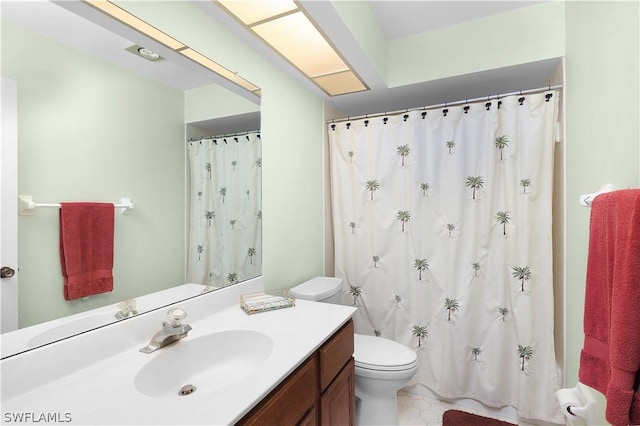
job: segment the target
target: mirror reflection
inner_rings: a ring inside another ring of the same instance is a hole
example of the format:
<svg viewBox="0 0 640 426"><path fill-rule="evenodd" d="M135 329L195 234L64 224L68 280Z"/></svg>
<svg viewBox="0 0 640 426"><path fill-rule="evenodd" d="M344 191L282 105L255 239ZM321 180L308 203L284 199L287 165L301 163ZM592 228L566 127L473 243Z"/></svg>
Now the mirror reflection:
<svg viewBox="0 0 640 426"><path fill-rule="evenodd" d="M257 131L205 137L187 143L189 165L190 203L187 281L207 283L210 288L218 288L238 283L242 279L257 276L262 267L259 255L262 251L261 244L261 150L260 135Z"/></svg>
<svg viewBox="0 0 640 426"><path fill-rule="evenodd" d="M35 203L86 202L119 203L122 198L130 198L135 207L126 216L115 210L113 237L113 290L70 300L64 298L60 253L59 212L57 208L37 208L28 216L18 216L18 298L2 300L4 312L6 304L17 304L19 330L3 330L3 355L40 345L208 291L261 275L260 176L259 98L254 94L220 84L220 77L117 23L113 28L125 28L117 34L48 1L2 2L2 77L15 84L17 99L13 105L17 118L18 170L15 179L19 194L32 196ZM135 45L159 54L163 59L146 60ZM10 335L23 344L22 348L7 344Z"/></svg>

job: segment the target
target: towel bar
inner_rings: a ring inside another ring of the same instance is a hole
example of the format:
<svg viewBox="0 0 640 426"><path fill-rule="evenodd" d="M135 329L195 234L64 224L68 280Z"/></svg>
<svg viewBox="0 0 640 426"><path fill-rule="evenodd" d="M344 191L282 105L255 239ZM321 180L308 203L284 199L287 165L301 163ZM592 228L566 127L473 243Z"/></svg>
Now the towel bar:
<svg viewBox="0 0 640 426"><path fill-rule="evenodd" d="M606 184L601 187L598 191L593 193L581 195L579 201L582 206L586 207L590 207L592 203L594 198L598 195L612 191L613 187L611 184Z"/></svg>
<svg viewBox="0 0 640 426"><path fill-rule="evenodd" d="M54 208L58 208L62 207L60 203L35 203L32 196L28 195L19 195L18 211L20 216L28 216L32 215L35 208L49 207ZM114 204L114 208L122 209L121 214L126 214L134 208L134 203L128 198L122 198L119 204Z"/></svg>

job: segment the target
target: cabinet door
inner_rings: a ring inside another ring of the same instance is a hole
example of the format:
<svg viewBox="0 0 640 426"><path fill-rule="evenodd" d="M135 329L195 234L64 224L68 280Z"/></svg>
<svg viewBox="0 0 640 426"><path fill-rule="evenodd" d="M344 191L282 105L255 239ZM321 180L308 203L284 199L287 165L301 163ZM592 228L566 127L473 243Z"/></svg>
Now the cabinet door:
<svg viewBox="0 0 640 426"><path fill-rule="evenodd" d="M317 412L315 408L316 407L312 407L296 426L316 426L317 424Z"/></svg>
<svg viewBox="0 0 640 426"><path fill-rule="evenodd" d="M354 361L352 358L344 367L332 383L322 395L320 404L321 408L320 416L321 426L353 426L355 422L355 378Z"/></svg>
<svg viewBox="0 0 640 426"><path fill-rule="evenodd" d="M240 425L296 425L312 419L311 425L315 424L315 415L313 409L318 397L317 366L317 357L313 356L293 373L276 389L238 423ZM311 410L311 418L307 417Z"/></svg>

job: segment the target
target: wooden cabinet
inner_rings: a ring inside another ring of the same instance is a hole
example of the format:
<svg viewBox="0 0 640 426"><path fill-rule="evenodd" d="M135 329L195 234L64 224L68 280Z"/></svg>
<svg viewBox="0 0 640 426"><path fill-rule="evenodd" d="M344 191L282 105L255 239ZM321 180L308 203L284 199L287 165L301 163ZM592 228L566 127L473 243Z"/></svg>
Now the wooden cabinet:
<svg viewBox="0 0 640 426"><path fill-rule="evenodd" d="M353 358L354 346L354 328L353 321L349 321L328 341L317 351L320 369L319 374L320 395L319 410L319 424L325 426L333 425L338 426L354 424L355 416L355 370Z"/></svg>
<svg viewBox="0 0 640 426"><path fill-rule="evenodd" d="M328 388L322 395L320 401L320 424L323 426L330 426L353 425L355 417L355 386L354 363L353 358L344 367Z"/></svg>
<svg viewBox="0 0 640 426"><path fill-rule="evenodd" d="M352 319L337 331L330 339L244 417L240 420L239 425L273 425L286 426L290 425L311 426L316 425L353 426L355 419L355 370L353 358L354 340L354 329Z"/></svg>
<svg viewBox="0 0 640 426"><path fill-rule="evenodd" d="M301 424L310 410L314 409L317 398L317 357L310 357L304 364L297 369L264 399L237 424L244 425L294 425ZM313 422L303 423L309 425L315 425L315 413Z"/></svg>

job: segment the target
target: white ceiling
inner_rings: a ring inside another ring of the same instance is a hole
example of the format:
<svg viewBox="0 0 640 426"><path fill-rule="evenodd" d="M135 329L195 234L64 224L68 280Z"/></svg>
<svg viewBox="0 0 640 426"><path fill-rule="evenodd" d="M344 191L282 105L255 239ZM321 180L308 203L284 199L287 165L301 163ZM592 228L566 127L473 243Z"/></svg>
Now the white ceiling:
<svg viewBox="0 0 640 426"><path fill-rule="evenodd" d="M448 26L453 25L487 16L505 12L518 8L530 6L542 1L461 1L456 0L442 1L409 1L399 0L397 1L372 1L368 2L387 40L393 40Z"/></svg>
<svg viewBox="0 0 640 426"><path fill-rule="evenodd" d="M47 1L1 1L0 11L4 17L28 26L37 31L71 45L174 87L185 90L214 82L240 93L236 87L163 47L149 42L128 28L108 22L95 10L90 19L119 33L119 36L64 9L74 9L77 14L80 2L58 1L62 7ZM552 60L450 78L414 85L389 89L385 83L371 73L371 65L360 51L349 56L364 59L351 61L356 70L372 89L364 92L330 98L303 77L291 66L267 48L256 38L223 13L210 1L199 1L198 5L214 19L218 20L311 90L324 97L333 107L349 116L377 113L412 108L533 88L542 87L558 64L558 60ZM393 40L478 18L536 4L541 1L379 1L367 1L387 40ZM338 48L358 50L344 25L336 21L337 15L329 1L303 1L304 7ZM168 59L159 63L152 63L124 51L125 48L136 43L151 48Z"/></svg>

